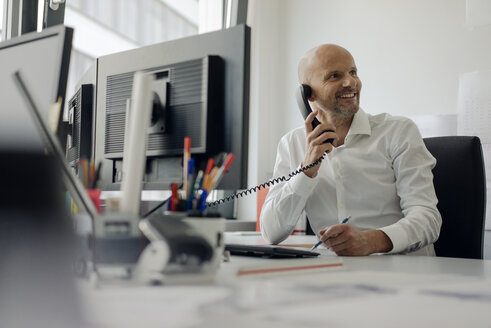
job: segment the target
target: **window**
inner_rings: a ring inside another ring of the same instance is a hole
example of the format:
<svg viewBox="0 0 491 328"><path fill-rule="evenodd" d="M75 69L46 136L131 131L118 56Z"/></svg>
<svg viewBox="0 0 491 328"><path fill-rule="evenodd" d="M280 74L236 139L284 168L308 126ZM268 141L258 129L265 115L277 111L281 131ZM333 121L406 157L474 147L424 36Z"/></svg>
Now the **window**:
<svg viewBox="0 0 491 328"><path fill-rule="evenodd" d="M67 0L65 11L65 25L75 28L69 78L67 88L67 99L75 92L75 86L82 76L93 64L95 59L100 56L161 42L197 34L199 30L199 0Z"/></svg>

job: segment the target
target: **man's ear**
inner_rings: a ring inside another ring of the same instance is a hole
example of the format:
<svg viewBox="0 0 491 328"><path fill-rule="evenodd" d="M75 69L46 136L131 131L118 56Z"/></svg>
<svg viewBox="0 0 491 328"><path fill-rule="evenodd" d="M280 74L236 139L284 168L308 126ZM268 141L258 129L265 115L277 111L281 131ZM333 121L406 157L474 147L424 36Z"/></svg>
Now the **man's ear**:
<svg viewBox="0 0 491 328"><path fill-rule="evenodd" d="M310 95L308 96L311 96L307 99L311 102L314 102L315 100L314 93L314 89L313 91L312 87L309 86L310 91Z"/></svg>

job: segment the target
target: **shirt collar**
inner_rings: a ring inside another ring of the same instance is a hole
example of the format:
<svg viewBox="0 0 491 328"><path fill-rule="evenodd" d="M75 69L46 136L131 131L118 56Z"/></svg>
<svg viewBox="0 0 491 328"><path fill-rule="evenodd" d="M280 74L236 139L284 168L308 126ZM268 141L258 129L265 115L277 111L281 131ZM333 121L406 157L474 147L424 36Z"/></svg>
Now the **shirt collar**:
<svg viewBox="0 0 491 328"><path fill-rule="evenodd" d="M347 136L354 135L371 135L371 129L369 121L368 116L360 107L359 109L356 114L355 114L349 130Z"/></svg>

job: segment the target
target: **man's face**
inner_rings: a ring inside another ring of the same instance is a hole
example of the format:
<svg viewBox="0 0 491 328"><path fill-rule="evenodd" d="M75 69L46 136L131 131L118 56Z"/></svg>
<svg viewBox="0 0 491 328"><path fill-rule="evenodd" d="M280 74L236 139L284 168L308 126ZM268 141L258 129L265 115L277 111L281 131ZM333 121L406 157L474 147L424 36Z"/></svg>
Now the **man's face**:
<svg viewBox="0 0 491 328"><path fill-rule="evenodd" d="M311 83L314 93L315 104L321 109L342 117L351 117L359 110L359 99L362 84L357 74L357 69L352 57L347 51L327 51L327 53L319 53L319 57L317 63L318 67L315 70Z"/></svg>

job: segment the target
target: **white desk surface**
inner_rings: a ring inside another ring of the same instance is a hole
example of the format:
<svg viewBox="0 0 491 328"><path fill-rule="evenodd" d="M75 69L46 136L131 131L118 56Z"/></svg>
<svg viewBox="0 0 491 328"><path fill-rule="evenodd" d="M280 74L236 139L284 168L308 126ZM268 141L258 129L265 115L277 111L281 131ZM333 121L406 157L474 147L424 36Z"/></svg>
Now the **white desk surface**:
<svg viewBox="0 0 491 328"><path fill-rule="evenodd" d="M399 255L377 255L365 257L343 257L343 269L335 271L293 274L280 276L275 275L251 278L240 278L230 275L230 268L239 263L254 263L269 260L232 256L230 263L223 263L215 281L207 284L156 286L145 286L122 283L103 284L97 289L82 283L81 293L88 327L232 327L237 328L248 327L382 327L491 327L491 261ZM242 236L237 233L227 233L226 240L231 243L263 244L263 239L257 236ZM284 244L313 244L316 238L312 236L291 236ZM332 256L326 249L320 259Z"/></svg>

